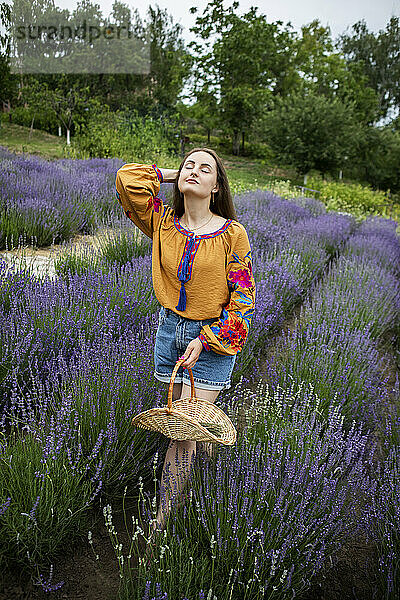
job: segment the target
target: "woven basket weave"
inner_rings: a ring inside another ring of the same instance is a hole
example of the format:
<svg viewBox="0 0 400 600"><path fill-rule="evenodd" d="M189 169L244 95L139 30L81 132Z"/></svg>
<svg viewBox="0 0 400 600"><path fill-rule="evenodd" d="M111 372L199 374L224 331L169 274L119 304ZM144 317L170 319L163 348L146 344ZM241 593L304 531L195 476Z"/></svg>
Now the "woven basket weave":
<svg viewBox="0 0 400 600"><path fill-rule="evenodd" d="M195 387L192 370L188 367L191 384L191 398L181 398L172 402L172 395L174 380L180 365L186 358L182 358L177 361L172 373L168 391L168 403L166 407L150 409L135 416L132 421L132 425L146 429L157 431L174 440L185 440L220 443L226 445L234 445L237 437L236 429L227 415L212 402L205 399L195 398Z"/></svg>

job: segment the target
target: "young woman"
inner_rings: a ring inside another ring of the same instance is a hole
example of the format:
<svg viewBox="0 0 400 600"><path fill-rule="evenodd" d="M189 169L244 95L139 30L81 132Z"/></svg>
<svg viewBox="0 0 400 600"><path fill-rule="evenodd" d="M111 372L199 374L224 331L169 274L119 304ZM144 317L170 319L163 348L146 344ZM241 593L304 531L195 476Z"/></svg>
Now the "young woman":
<svg viewBox="0 0 400 600"><path fill-rule="evenodd" d="M155 294L161 306L154 350L155 378L169 384L176 361L183 356L185 360L177 372L173 388L173 400L190 396L191 389L189 374L184 368L191 368L195 384L196 396L214 402L221 390L230 387L230 380L237 354L245 344L254 311L256 290L252 269L251 249L246 229L237 219L225 170L221 160L213 150L206 148L195 148L187 153L178 170L137 163L124 164L116 173L116 193L127 217L152 240L152 275ZM154 529L164 527L172 498L179 495L189 475L191 463L196 453L196 441L171 441L165 458L161 484L161 497ZM158 196L161 182L174 182L173 207L166 206Z"/></svg>

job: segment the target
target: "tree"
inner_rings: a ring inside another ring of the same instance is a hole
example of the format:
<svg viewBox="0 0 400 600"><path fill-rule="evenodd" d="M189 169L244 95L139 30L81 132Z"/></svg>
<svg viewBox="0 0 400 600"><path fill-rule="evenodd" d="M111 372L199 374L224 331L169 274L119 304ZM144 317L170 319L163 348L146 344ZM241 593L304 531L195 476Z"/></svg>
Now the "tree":
<svg viewBox="0 0 400 600"><path fill-rule="evenodd" d="M328 98L338 98L346 104L353 104L359 120L365 123L374 122L378 116L378 94L369 86L368 79L358 63L348 63L340 52L334 52L334 47L331 37L330 28L321 26L318 19L314 19L311 23L301 28L302 35L294 43L295 52L293 62L297 70L298 76L296 83L296 90L302 89L305 93L311 90Z"/></svg>
<svg viewBox="0 0 400 600"><path fill-rule="evenodd" d="M386 30L382 30L376 35L368 30L364 19L353 25L352 33L340 35L337 44L350 64L359 62L368 80L368 85L378 94L378 113L380 118L387 118L392 109L400 109L400 30L399 17L393 15L387 25Z"/></svg>
<svg viewBox="0 0 400 600"><path fill-rule="evenodd" d="M67 137L66 141L69 146L71 129L81 116L85 108L89 106L90 101L88 96L89 92L89 87L82 88L76 84L71 87L67 87L68 81L61 78L60 85L55 89L50 89L46 83L42 84L34 80L24 89L22 97L31 108L38 113L44 109L53 113L58 123L64 126Z"/></svg>
<svg viewBox="0 0 400 600"><path fill-rule="evenodd" d="M218 104L221 120L232 135L232 149L234 154L239 154L239 135L249 129L256 118L271 107L274 89L278 84L282 86L282 75L285 71L291 46L291 32L280 30L281 21L269 24L264 15L257 15L257 8L253 7L244 16L238 16L235 11L240 3L234 1L232 7L224 8L221 0L213 0L207 5L202 17L196 17L196 25L190 29L208 43L205 50L203 43L193 42L188 45L196 51L196 84L193 94L197 97L199 89L203 89L206 84L208 91L213 91L218 100ZM211 47L211 39L214 35L218 36ZM191 7L190 12L197 13L197 7Z"/></svg>
<svg viewBox="0 0 400 600"><path fill-rule="evenodd" d="M202 89L197 92L197 101L189 107L187 112L199 123L203 126L207 133L207 142L210 144L211 131L220 125L220 119L218 103L215 95L216 94L209 90L209 86L206 82Z"/></svg>
<svg viewBox="0 0 400 600"><path fill-rule="evenodd" d="M393 131L389 125L385 127L369 127L363 129L360 141L358 145L357 160L357 164L362 170L364 177L373 187L387 190L388 188L393 192L400 192L400 172L399 168L400 160L400 132Z"/></svg>
<svg viewBox="0 0 400 600"><path fill-rule="evenodd" d="M182 36L182 25L174 24L172 16L168 14L167 9L161 10L157 4L155 9L149 4L148 11L148 21L146 21L146 29L149 35L151 64L150 73L143 78L150 100L161 108L158 112L172 111L183 89L185 82L188 77L193 61L189 53L185 48Z"/></svg>
<svg viewBox="0 0 400 600"><path fill-rule="evenodd" d="M360 137L360 126L355 118L353 106L345 105L337 98L331 99L318 95L315 91L310 91L305 94L299 91L284 99L277 98L275 109L265 117L263 131L268 143L275 152L278 159L294 166L300 174L305 176L312 169L316 169L323 173L336 171L343 165L346 156L351 160L357 154L357 143Z"/></svg>
<svg viewBox="0 0 400 600"><path fill-rule="evenodd" d="M14 97L17 91L15 77L11 74L10 67L10 39L9 30L11 23L11 6L5 3L0 3L0 23L4 30L2 34L0 30L0 103L6 102L10 101L12 97Z"/></svg>

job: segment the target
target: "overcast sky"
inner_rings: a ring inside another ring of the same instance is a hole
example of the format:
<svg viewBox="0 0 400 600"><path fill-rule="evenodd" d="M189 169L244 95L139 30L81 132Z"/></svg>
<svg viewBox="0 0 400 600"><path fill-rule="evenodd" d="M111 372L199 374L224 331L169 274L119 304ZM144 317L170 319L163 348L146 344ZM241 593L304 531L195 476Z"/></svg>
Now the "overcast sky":
<svg viewBox="0 0 400 600"><path fill-rule="evenodd" d="M330 26L333 39L346 30L350 31L352 25L363 18L366 22L368 29L375 32L385 28L391 16L400 16L400 0L304 0L300 2L296 0L282 0L274 2L263 0L256 1L246 0L239 0L239 14L243 14L249 10L251 6L257 6L259 15L265 14L269 22L281 20L285 26L290 20L294 30L300 31L301 26L310 23L313 19L318 18L323 26ZM207 0L177 0L173 2L165 0L160 0L151 4L154 8L156 4L162 9L167 9L168 13L172 15L175 23L180 23L183 28L182 34L186 42L196 38L188 29L195 24L195 15L189 14L189 7L196 5L198 9L198 15L202 15L204 9L207 5ZM149 3L137 2L128 0L124 2L133 8L137 8L141 17L145 17ZM108 16L111 11L113 0L97 0L104 16ZM73 10L77 4L76 0L55 0L56 5ZM223 1L226 8L232 5L233 1Z"/></svg>

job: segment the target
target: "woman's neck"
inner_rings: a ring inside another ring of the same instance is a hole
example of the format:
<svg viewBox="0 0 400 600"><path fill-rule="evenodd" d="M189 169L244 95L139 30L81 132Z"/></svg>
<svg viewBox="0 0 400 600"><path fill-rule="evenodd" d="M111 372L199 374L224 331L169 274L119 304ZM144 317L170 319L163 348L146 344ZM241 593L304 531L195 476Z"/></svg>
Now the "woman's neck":
<svg viewBox="0 0 400 600"><path fill-rule="evenodd" d="M201 210L201 207L197 208L191 208L185 207L185 211L181 218L182 218L189 228L199 227L203 224L207 223L208 220L212 221L211 220L214 215L208 208Z"/></svg>

